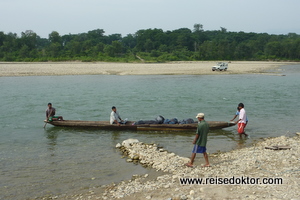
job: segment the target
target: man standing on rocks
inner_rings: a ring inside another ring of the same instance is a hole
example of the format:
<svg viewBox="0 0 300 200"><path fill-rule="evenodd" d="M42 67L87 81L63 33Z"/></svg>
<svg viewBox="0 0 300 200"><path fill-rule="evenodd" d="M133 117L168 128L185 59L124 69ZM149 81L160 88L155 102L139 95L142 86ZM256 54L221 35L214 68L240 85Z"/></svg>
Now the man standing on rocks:
<svg viewBox="0 0 300 200"><path fill-rule="evenodd" d="M199 114L195 117L198 119L198 126L197 130L196 135L193 141L194 147L192 151L192 154L190 162L185 164L185 165L189 167L193 167L194 160L196 156L196 153L203 153L203 154L205 161L205 165L202 166L205 167L210 167L210 166L207 153L206 154L206 150L207 136L209 131L209 127L208 123L204 120L204 113L197 113Z"/></svg>

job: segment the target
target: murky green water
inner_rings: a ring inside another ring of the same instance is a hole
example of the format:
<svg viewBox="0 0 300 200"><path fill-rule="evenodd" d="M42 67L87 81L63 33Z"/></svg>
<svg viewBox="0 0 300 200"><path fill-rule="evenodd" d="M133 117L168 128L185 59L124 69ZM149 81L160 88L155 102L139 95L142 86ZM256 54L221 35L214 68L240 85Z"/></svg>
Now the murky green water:
<svg viewBox="0 0 300 200"><path fill-rule="evenodd" d="M234 116L238 102L243 102L249 118L249 122L246 131L251 135L250 139L240 140L236 133L236 127L213 131L209 135L208 152L225 151L242 147L260 138L284 135L300 131L299 122L299 106L300 66L283 67L285 76L255 75L163 76L121 76L105 75L83 76L9 77L0 77L0 98L1 102L0 131L0 199L22 199L38 197L49 194L74 193L92 187L128 179L134 174L149 173L149 169L126 162L115 148L116 144L128 138L135 138L147 143L153 142L158 143L168 150L182 156L190 156L194 134L190 132L149 132L109 131L59 128L49 125L43 130L45 111L48 102L52 102L58 113L66 119L87 120L109 120L111 106L115 105L123 118L131 120L152 119L159 115L169 118L183 119L196 116L197 112L205 112L207 121L229 121Z"/></svg>

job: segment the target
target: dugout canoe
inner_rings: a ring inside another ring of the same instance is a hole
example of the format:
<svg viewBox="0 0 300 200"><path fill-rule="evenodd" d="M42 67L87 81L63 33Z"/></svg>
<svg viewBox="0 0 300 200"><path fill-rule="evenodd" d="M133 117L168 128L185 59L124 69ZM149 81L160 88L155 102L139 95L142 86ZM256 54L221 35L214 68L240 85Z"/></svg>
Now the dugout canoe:
<svg viewBox="0 0 300 200"><path fill-rule="evenodd" d="M44 122L50 124L54 126L61 127L83 128L95 128L103 130L123 130L144 131L192 131L197 129L197 123L185 124L145 124L133 125L134 121L129 121L125 124L123 124L119 126L115 124L110 124L109 121L93 121L71 120L62 120L64 121L60 121ZM230 127L235 125L236 124L232 122L216 121L207 121L209 125L210 129L220 129Z"/></svg>

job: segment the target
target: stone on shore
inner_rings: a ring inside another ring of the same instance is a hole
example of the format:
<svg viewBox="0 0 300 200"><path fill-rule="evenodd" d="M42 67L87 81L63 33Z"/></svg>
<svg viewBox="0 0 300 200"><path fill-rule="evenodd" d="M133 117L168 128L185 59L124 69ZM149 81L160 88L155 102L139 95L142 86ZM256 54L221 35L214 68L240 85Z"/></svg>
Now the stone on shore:
<svg viewBox="0 0 300 200"><path fill-rule="evenodd" d="M209 155L212 167L206 167L196 166L193 168L186 167L184 164L189 161L189 158L181 157L175 154L166 151L161 147L158 148L156 144L144 144L135 139L131 139L121 142L123 146L119 149L127 153L129 159L139 158L138 162L143 165L151 167L159 171L167 172L166 174L159 176L154 180L146 180L147 175L140 175L127 182L124 181L112 187L108 187L104 197L110 199L128 198L132 199L230 199L297 199L300 195L299 186L300 172L299 168L300 164L300 136L295 136L293 138L282 136L275 138L269 138L255 144L251 147L245 148L223 153L219 153L213 156ZM234 177L238 178L242 177L257 178L261 180L265 178L273 180L272 178L278 178L279 184L236 184L232 185L212 184L181 184L179 179L186 178L217 178L215 177L230 178ZM265 148L267 146L287 146L291 147L290 149L273 151ZM198 159L202 159L199 155ZM279 182L282 180L283 184Z"/></svg>
<svg viewBox="0 0 300 200"><path fill-rule="evenodd" d="M123 145L124 147L128 148L134 144L140 142L136 139L126 139L128 140L124 140L122 143L122 147Z"/></svg>

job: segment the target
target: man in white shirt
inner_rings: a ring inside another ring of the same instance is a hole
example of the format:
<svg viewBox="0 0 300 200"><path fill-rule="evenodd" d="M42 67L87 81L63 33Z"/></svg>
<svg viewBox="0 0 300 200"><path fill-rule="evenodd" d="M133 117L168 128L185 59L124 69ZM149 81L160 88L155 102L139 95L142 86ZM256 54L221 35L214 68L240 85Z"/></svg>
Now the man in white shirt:
<svg viewBox="0 0 300 200"><path fill-rule="evenodd" d="M124 122L121 118L118 112L117 111L116 107L114 105L112 108L112 111L110 115L110 124L118 124L116 125L124 124Z"/></svg>
<svg viewBox="0 0 300 200"><path fill-rule="evenodd" d="M239 103L238 108L240 109L239 112L240 110L239 115L239 120L235 122L237 123L235 124L238 124L238 128L237 130L240 135L241 138L243 134L247 137L249 135L245 133L245 127L247 123L247 117L246 112L244 108L244 104L243 103Z"/></svg>

